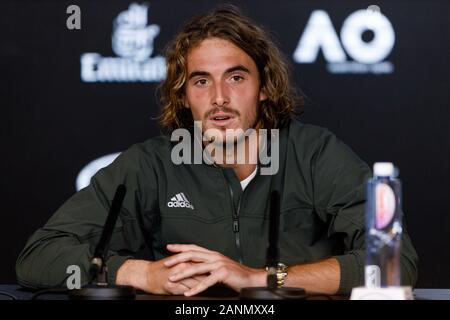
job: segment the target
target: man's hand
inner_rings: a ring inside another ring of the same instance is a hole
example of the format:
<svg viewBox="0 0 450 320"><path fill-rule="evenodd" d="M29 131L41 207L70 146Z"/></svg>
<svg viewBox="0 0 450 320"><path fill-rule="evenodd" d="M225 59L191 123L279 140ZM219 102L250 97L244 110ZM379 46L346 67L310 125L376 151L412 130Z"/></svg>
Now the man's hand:
<svg viewBox="0 0 450 320"><path fill-rule="evenodd" d="M155 294L166 294L181 295L185 292L194 287L207 276L198 275L186 278L180 281L174 282L168 279L170 275L182 272L194 264L190 262L180 263L171 267L167 267L163 264L171 257L156 261L134 260L131 259L126 261L118 270L116 278L116 284L123 285L130 285L138 289Z"/></svg>
<svg viewBox="0 0 450 320"><path fill-rule="evenodd" d="M172 244L167 246L168 250L172 252L178 252L178 254L165 259L164 266L170 269L182 264L184 267L177 270L173 269L170 270L169 280L174 283L181 283L186 280L193 278L199 280L195 285L184 291L184 296L191 296L197 294L218 283L222 283L237 291L244 287L266 286L266 270L250 268L238 263L219 253L194 245ZM204 276L200 280L198 276ZM190 281L189 285L194 284Z"/></svg>

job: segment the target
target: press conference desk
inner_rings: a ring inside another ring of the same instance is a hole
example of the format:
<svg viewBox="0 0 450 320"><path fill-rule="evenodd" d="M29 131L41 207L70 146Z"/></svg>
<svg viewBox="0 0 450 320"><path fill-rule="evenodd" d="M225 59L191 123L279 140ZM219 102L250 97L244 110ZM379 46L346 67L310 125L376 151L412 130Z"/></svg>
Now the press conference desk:
<svg viewBox="0 0 450 320"><path fill-rule="evenodd" d="M154 295L142 294L138 294L135 300L176 300L180 301L187 300L237 300L237 297L229 294L225 295L215 294L211 296L196 296L192 297L176 296ZM2 284L0 287L0 293L5 293L0 295L0 300L29 300L34 296L35 291L22 288L15 284ZM450 289L414 289L414 296L416 300L450 300ZM67 295L62 293L52 293L50 294L44 294L38 297L39 300L68 300ZM335 300L347 300L349 296L331 296L330 299ZM320 300L324 299L328 300L328 298L321 297L317 297L313 300Z"/></svg>

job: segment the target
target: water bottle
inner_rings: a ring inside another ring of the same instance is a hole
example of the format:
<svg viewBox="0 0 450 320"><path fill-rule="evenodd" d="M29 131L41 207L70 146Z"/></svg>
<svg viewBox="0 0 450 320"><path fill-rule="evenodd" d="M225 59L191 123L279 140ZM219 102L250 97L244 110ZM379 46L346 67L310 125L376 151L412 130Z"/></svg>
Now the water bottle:
<svg viewBox="0 0 450 320"><path fill-rule="evenodd" d="M366 250L365 273L365 286L369 288L400 286L401 275L400 274L400 257L402 228L401 189L401 183L397 176L396 169L392 163L386 162L379 162L374 164L373 172L374 176L368 180L367 185L366 218Z"/></svg>

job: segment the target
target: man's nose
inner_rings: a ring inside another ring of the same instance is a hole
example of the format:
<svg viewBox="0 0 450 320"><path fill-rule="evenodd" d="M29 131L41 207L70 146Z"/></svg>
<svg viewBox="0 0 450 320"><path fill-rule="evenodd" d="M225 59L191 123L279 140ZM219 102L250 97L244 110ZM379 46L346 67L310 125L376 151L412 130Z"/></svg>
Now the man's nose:
<svg viewBox="0 0 450 320"><path fill-rule="evenodd" d="M221 106L228 105L229 101L228 91L226 86L227 85L221 82L217 82L215 85L213 90L214 90L212 98L212 104L216 106Z"/></svg>

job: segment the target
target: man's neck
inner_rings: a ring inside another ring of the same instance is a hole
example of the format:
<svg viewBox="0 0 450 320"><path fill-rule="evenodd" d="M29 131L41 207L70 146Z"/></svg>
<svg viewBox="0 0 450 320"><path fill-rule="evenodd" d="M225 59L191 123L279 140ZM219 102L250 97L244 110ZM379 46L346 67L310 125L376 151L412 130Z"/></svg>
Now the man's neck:
<svg viewBox="0 0 450 320"><path fill-rule="evenodd" d="M232 168L233 168L234 171L240 182L241 181L245 179L253 173L256 168L256 164L240 164L228 165L224 164L219 166L223 167Z"/></svg>
<svg viewBox="0 0 450 320"><path fill-rule="evenodd" d="M255 169L257 164L259 146L258 148L258 139L256 134L256 140L253 140L250 144L250 140L247 136L244 141L241 142L240 148L235 143L234 148L228 149L228 151L225 147L222 157L222 163L216 163L216 165L226 168L233 168L234 171L239 180L242 181L253 173ZM244 155L243 160L238 157ZM244 149L242 147L245 145Z"/></svg>

